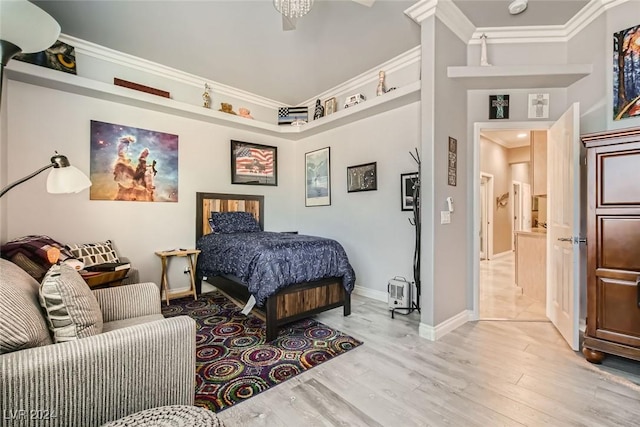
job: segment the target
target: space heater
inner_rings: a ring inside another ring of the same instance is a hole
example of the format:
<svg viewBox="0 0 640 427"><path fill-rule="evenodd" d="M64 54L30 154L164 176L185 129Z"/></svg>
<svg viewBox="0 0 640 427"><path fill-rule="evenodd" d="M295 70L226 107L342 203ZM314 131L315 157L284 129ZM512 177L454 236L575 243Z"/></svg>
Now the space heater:
<svg viewBox="0 0 640 427"><path fill-rule="evenodd" d="M411 282L407 281L405 277L397 276L389 280L388 285L388 302L389 310L394 310L395 313L405 314L409 314L412 300L411 295Z"/></svg>

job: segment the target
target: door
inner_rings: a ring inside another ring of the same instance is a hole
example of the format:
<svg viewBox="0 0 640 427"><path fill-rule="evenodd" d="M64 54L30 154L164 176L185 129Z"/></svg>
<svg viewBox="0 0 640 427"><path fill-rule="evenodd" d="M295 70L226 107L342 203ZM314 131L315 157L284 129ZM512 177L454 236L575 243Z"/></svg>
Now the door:
<svg viewBox="0 0 640 427"><path fill-rule="evenodd" d="M522 219L521 212L522 208L521 191L521 182L512 181L513 201L513 214L512 237L512 250L516 249L515 248L515 232L522 230Z"/></svg>
<svg viewBox="0 0 640 427"><path fill-rule="evenodd" d="M579 265L580 197L580 163L579 114L579 104L574 103L550 129L548 137L548 172L547 193L548 197L547 260L547 315L573 350L578 351L579 307Z"/></svg>
<svg viewBox="0 0 640 427"><path fill-rule="evenodd" d="M522 195L521 213L522 217L522 230L531 231L532 223L531 189L531 185L527 183L523 183L521 195Z"/></svg>

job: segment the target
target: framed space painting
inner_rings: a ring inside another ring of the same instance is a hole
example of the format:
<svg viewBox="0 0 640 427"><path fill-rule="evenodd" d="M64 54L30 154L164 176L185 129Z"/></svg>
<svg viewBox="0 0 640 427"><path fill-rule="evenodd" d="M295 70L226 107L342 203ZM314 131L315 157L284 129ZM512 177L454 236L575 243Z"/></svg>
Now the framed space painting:
<svg viewBox="0 0 640 427"><path fill-rule="evenodd" d="M613 119L616 120L633 117L640 117L640 25L639 25L614 33L613 40Z"/></svg>
<svg viewBox="0 0 640 427"><path fill-rule="evenodd" d="M377 162L370 163L347 167L347 192L351 192L370 191L377 190Z"/></svg>
<svg viewBox="0 0 640 427"><path fill-rule="evenodd" d="M90 179L92 183L90 194L90 200L108 200L162 202L178 202L178 135L91 120L90 152Z"/></svg>
<svg viewBox="0 0 640 427"><path fill-rule="evenodd" d="M277 186L277 147L257 144L246 142L231 140L231 184L264 185Z"/></svg>

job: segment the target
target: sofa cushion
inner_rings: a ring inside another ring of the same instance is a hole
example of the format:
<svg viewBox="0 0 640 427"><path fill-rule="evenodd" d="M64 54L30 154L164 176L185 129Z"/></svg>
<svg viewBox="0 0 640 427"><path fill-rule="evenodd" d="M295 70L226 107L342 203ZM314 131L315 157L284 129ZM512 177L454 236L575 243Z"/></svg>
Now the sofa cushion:
<svg viewBox="0 0 640 427"><path fill-rule="evenodd" d="M141 316L137 317L118 320L107 322L103 324L103 333L115 330L137 325L165 319L162 314L151 314L149 315Z"/></svg>
<svg viewBox="0 0 640 427"><path fill-rule="evenodd" d="M7 260L0 259L0 354L7 353L23 349L51 344L52 342L45 318L38 302L38 283L22 269Z"/></svg>
<svg viewBox="0 0 640 427"><path fill-rule="evenodd" d="M46 312L50 330L53 334L55 343L74 340L100 334L103 328L102 313L95 297L86 283L75 269L66 264L52 266L45 276L40 287L40 303Z"/></svg>
<svg viewBox="0 0 640 427"><path fill-rule="evenodd" d="M85 268L98 264L116 262L120 262L115 251L112 246L111 239L104 242L81 244L69 244L67 247L76 259L77 258L83 262Z"/></svg>

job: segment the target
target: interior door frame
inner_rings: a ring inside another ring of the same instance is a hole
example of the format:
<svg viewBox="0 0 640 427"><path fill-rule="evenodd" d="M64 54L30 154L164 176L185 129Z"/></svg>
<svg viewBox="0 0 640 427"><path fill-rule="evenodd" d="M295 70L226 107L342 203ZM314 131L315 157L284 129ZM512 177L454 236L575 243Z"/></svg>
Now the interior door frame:
<svg viewBox="0 0 640 427"><path fill-rule="evenodd" d="M471 282L469 286L472 290L473 306L472 313L469 320L479 320L479 315L480 249L479 235L480 199L479 201L480 187L480 134L482 130L509 129L536 130L543 130L548 131L554 121L515 121L513 122L474 122L474 128L473 143L471 148L473 162L471 174L473 181L472 187L468 193L468 202L472 209L472 214L469 220L471 230L472 242L467 247L469 259L472 263L471 272Z"/></svg>
<svg viewBox="0 0 640 427"><path fill-rule="evenodd" d="M487 243L486 248L485 259L489 260L493 258L493 236L494 228L493 230L494 210L493 206L494 194L494 175L480 171L480 182L483 177L487 178L486 196L487 204L487 232L485 238ZM481 212L479 216L481 219Z"/></svg>
<svg viewBox="0 0 640 427"><path fill-rule="evenodd" d="M521 230L522 228L522 181L512 180L512 199L513 201L511 209L511 221L512 227L511 250L514 251L515 249L515 231ZM516 207L517 209L518 215L517 219L519 223L519 226L516 230ZM516 186L518 188L517 193L515 190Z"/></svg>

